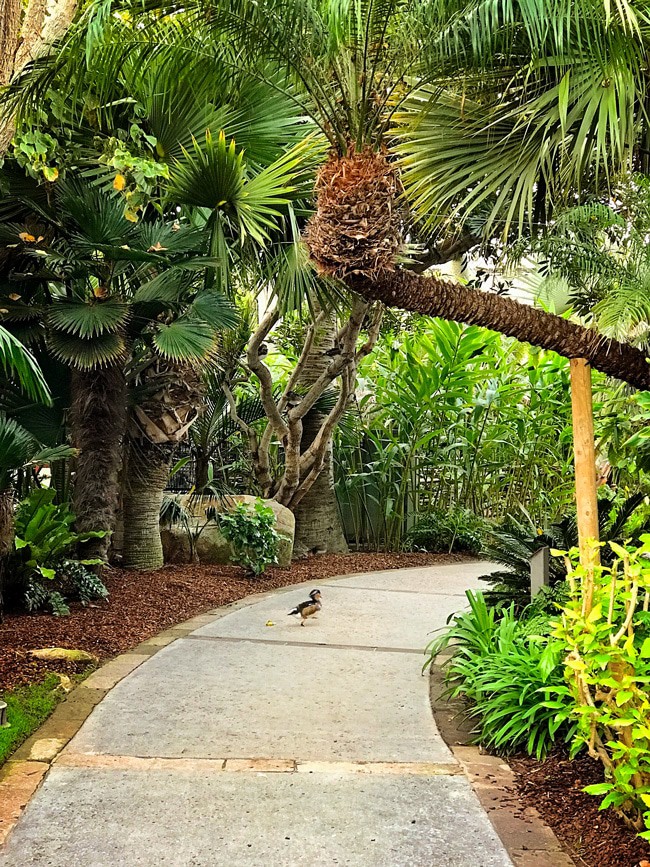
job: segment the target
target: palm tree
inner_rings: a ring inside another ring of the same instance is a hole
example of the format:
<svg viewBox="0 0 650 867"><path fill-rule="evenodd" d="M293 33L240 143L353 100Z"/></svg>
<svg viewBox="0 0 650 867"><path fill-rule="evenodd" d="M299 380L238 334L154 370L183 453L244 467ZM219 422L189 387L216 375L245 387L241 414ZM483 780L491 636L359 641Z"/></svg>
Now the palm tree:
<svg viewBox="0 0 650 867"><path fill-rule="evenodd" d="M330 155L316 180L317 209L305 236L312 258L322 272L341 280L356 294L394 306L491 328L567 356L587 358L594 366L641 389L650 387L650 368L642 352L569 321L452 282L413 272L396 261L409 252L405 239L412 230L412 217L401 204L406 201L427 227L436 226L454 205L458 216L484 203L491 209L487 226L543 218L560 191L579 191L585 183L605 180L628 159L644 112L647 24L631 3L620 4L614 13L604 0L565 0L560 4L446 2L391 0L351 0L347 3L288 0L198 0L183 6L183 28L161 29L159 12L179 13L177 7L160 2L140 20L140 27L150 28L152 52L167 50L181 39L188 56L231 40L234 64L238 53L263 81L272 63L275 87L283 87L315 122L330 145ZM74 37L58 61L58 71L80 63ZM110 51L114 69L134 48L127 37ZM43 76L24 82L23 99L37 95ZM398 155L405 168L405 193L395 162ZM446 143L465 144L457 156ZM278 83L278 68L288 79Z"/></svg>

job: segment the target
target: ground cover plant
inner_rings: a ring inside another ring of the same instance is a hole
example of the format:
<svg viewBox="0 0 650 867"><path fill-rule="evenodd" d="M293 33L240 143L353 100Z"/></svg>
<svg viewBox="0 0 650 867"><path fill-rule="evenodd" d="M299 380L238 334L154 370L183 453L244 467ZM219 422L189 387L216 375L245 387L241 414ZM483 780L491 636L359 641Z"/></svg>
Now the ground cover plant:
<svg viewBox="0 0 650 867"><path fill-rule="evenodd" d="M11 753L15 751L26 738L45 721L65 695L60 678L56 673L48 673L41 682L23 686L2 694L7 704L7 713L8 727L0 727L0 766L4 763Z"/></svg>
<svg viewBox="0 0 650 867"><path fill-rule="evenodd" d="M576 727L569 717L571 694L564 677L563 646L559 640L549 640L549 618L534 611L529 620L516 618L513 605L503 610L488 606L483 594L467 591L469 610L455 615L450 626L427 647L425 668L431 665L442 651L451 648L451 657L445 664L449 699L465 699L467 716L473 721L476 741L489 750L505 755L523 751L540 759L558 743L571 741Z"/></svg>

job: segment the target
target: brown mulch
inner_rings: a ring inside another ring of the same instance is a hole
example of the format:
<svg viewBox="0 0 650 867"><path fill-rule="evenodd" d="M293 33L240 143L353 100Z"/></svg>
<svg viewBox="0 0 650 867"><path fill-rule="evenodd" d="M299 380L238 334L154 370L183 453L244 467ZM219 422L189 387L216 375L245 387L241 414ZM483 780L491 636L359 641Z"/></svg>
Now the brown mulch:
<svg viewBox="0 0 650 867"><path fill-rule="evenodd" d="M601 764L586 755L570 760L566 754L557 753L540 762L530 758L510 759L509 763L517 778L518 791L526 804L536 808L561 841L565 844L578 867L616 867L650 867L650 845L636 836L612 810L599 811L598 807L600 799L582 792L585 786L604 781Z"/></svg>
<svg viewBox="0 0 650 867"><path fill-rule="evenodd" d="M29 655L28 650L53 646L86 650L102 660L126 651L161 631L209 609L238 600L250 594L301 582L314 582L343 574L461 561L462 557L455 555L371 553L356 553L347 555L318 555L294 562L289 568L272 568L258 578L247 578L241 568L235 566L171 565L153 572L141 572L112 569L104 575L110 595L108 600L94 603L85 608L74 605L69 616L59 617L43 614L8 614L0 627L0 690L5 690L41 679L47 671L53 670L70 675L85 667L65 662L39 661Z"/></svg>

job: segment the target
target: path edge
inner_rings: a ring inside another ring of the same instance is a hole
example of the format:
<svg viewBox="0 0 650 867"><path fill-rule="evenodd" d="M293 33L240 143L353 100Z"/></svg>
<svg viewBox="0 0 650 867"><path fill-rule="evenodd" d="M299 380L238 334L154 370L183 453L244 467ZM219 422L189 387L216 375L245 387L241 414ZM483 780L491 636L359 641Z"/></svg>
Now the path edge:
<svg viewBox="0 0 650 867"><path fill-rule="evenodd" d="M178 639L185 638L198 629L214 622L239 609L251 606L271 596L295 591L312 578L300 582L251 594L227 604L207 611L166 629L142 642L127 652L111 658L92 672L88 678L73 687L69 694L60 702L49 717L11 756L0 769L0 852L4 849L6 842L29 802L41 786L50 768L96 707L112 688L146 661ZM362 573L348 573L328 578L328 582L366 574Z"/></svg>
<svg viewBox="0 0 650 867"><path fill-rule="evenodd" d="M461 767L515 867L577 867L567 849L535 808L524 805L517 792L514 772L503 758L482 752L478 746L471 744L470 726L463 714L463 706L460 700L442 699L441 694L445 691L444 664L451 654L440 655L430 667L430 701L434 720L442 738Z"/></svg>

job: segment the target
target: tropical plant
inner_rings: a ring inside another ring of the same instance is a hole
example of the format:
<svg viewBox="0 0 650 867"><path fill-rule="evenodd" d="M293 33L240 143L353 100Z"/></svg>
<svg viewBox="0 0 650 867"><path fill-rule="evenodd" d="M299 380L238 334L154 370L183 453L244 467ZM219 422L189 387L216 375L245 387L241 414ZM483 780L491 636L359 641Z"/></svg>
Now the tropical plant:
<svg viewBox="0 0 650 867"><path fill-rule="evenodd" d="M412 525L430 510L449 511L459 506L489 520L498 520L523 506L542 524L553 520L570 503L572 463L567 365L553 355L526 351L492 332L414 316L387 326L373 355L362 362L356 412L350 412L336 439L337 491L350 534L360 544L373 544L377 547L399 549Z"/></svg>
<svg viewBox="0 0 650 867"><path fill-rule="evenodd" d="M572 703L571 692L564 682L563 667L561 663L563 646L560 641L549 641L547 636L533 634L516 618L512 607L497 613L486 604L483 594L467 591L470 611L457 614L444 635L434 640L427 649L427 667L442 650L452 644L453 654L446 664L449 698L463 698L469 703L467 714L475 723L476 741L499 754L508 754L521 750L542 759L558 740L570 741L575 732L575 723L566 723Z"/></svg>
<svg viewBox="0 0 650 867"><path fill-rule="evenodd" d="M488 524L466 509L454 508L448 510L434 510L423 515L406 535L406 546L411 550L423 550L433 552L457 552L477 555L481 552L483 536Z"/></svg>
<svg viewBox="0 0 650 867"><path fill-rule="evenodd" d="M577 566L578 551L574 548L566 554L570 597L555 624L553 634L566 648L566 676L573 698L572 714L576 728L572 749L573 754L583 746L604 766L605 782L587 787L589 793L603 797L602 807L613 806L645 839L650 839L650 733L647 716L650 711L650 616L647 609L650 596L650 535L645 534L639 546L608 545L615 558L609 566Z"/></svg>
<svg viewBox="0 0 650 867"><path fill-rule="evenodd" d="M13 95L26 110L55 79L77 101L84 91L79 86L97 61L96 48L110 44L106 62L100 61L105 86L133 61L144 28L149 34L149 53L162 56L181 51L190 59L230 50L230 58L292 97L313 120L330 144L330 155L318 176L316 212L304 234L311 256L321 271L367 299L490 328L569 357L586 358L594 367L643 389L650 385L650 368L644 354L631 346L606 339L594 330L506 298L395 265L409 253L404 241L412 222L399 203L403 188L392 159L395 115L415 92L411 134L423 154L435 153L448 174L451 186L467 208L464 192L473 191L475 206L486 199L485 184L467 181L466 167L498 176L497 206L507 214L513 200L531 202L535 188L552 198L556 187L549 178L566 177L549 156L565 146L564 134L571 133L566 164L569 188L593 175L602 177L625 161L636 126L635 107L642 104L644 44L636 15L627 3L613 18L608 4L599 0L567 0L567 9L501 4L475 10L473 4L407 4L405 0L332 2L284 0L211 1L207 18L204 2L183 6L183 27L166 26L179 20L177 7L162 0L140 13L137 6L125 17L88 14L70 35L62 52L18 81ZM467 155L477 140L472 135L460 168L419 135L419 126L427 121L428 84L457 100L456 117L448 126L458 139L464 136L467 86L455 88L449 83L478 73L477 97L495 101L497 118L480 113L483 146ZM407 196L424 217L431 207L418 201L418 184L435 197L440 186L435 171L426 166L415 179L407 179ZM574 36L602 47L604 64L579 52L564 59L564 39ZM522 159L512 159L512 148L544 155L544 163L531 157L522 176ZM502 147L494 147L492 136L499 113L516 126L495 135ZM618 66L620 47L633 66ZM517 22L517 39L512 38L511 22ZM540 126L529 126L530 112ZM621 97L624 79L631 88Z"/></svg>
<svg viewBox="0 0 650 867"><path fill-rule="evenodd" d="M484 558L507 568L491 572L480 578L491 586L484 596L490 605L514 604L516 611L522 611L530 601L530 557L542 547L564 550L572 549L578 545L578 532L575 513L571 512L560 520L553 522L543 531L535 526L528 515L522 521L509 516L503 526L492 527L486 531L481 552ZM644 492L638 492L632 496L624 498L613 495L601 495L598 500L600 535L601 541L621 543L632 538L638 538L650 529L650 516ZM567 578L566 563L560 558L551 558L549 566L549 586L553 587ZM604 563L612 559L611 549L605 548L603 552Z"/></svg>
<svg viewBox="0 0 650 867"><path fill-rule="evenodd" d="M238 503L232 508L218 515L218 521L221 532L233 548L232 561L242 566L252 575L257 576L266 570L267 566L277 563L279 537L275 528L275 512L258 497L252 510L244 503Z"/></svg>
<svg viewBox="0 0 650 867"><path fill-rule="evenodd" d="M73 454L73 450L66 446L51 448L42 448L32 435L14 419L7 418L5 414L0 414L0 621L2 620L4 609L4 591L8 573L8 558L14 547L14 482L17 471L34 466L38 466L68 457Z"/></svg>
<svg viewBox="0 0 650 867"><path fill-rule="evenodd" d="M92 531L77 533L72 528L76 518L67 505L55 503L56 491L51 488L41 488L33 491L28 498L19 504L15 516L14 555L10 558L11 580L10 590L18 594L30 612L49 605L54 614L68 614L67 599L77 597L84 603L94 598L104 598L107 594L105 586L88 568L102 562L96 559L76 560L72 556L78 544L90 538L103 536L105 531Z"/></svg>

